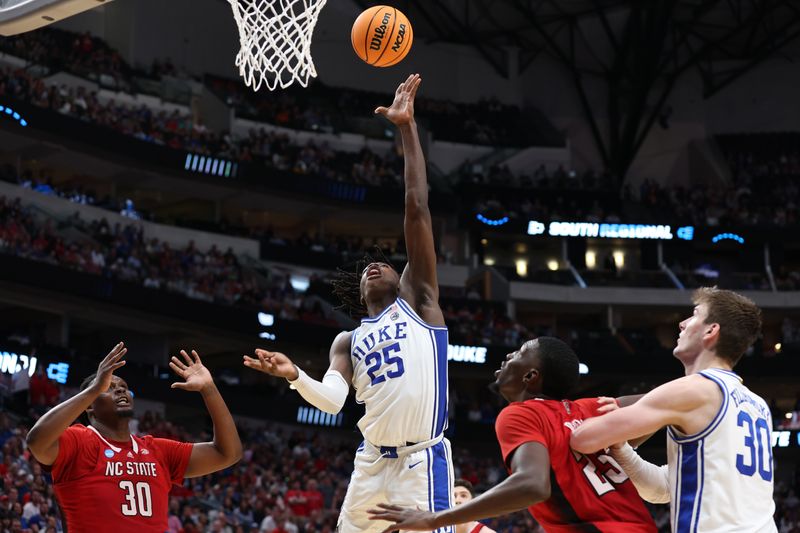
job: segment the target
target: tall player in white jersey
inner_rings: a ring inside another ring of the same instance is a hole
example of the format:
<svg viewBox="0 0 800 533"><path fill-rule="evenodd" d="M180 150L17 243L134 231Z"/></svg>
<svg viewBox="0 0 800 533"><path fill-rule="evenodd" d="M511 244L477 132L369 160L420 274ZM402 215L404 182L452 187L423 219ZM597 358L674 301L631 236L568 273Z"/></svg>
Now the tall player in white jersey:
<svg viewBox="0 0 800 533"><path fill-rule="evenodd" d="M571 445L578 452L589 453L612 446L612 454L634 483L643 499L655 503L670 503L672 531L678 533L713 533L732 532L769 533L778 532L774 520L771 414L765 401L745 387L732 369L758 336L761 325L760 310L752 301L734 292L704 287L694 293L694 314L680 323L680 333L673 354L684 364L686 376L658 387L634 404L598 418L585 421L571 436ZM660 467L645 461L624 442L656 431L666 425L668 435L668 464Z"/></svg>
<svg viewBox="0 0 800 533"><path fill-rule="evenodd" d="M353 294L338 293L354 307L363 306L361 325L352 331L339 333L331 346L329 369L321 382L310 378L284 354L256 349L257 359L244 356L244 364L248 367L287 379L306 401L329 414L341 411L352 383L356 393L356 400L365 405L365 414L357 424L365 439L356 454L354 470L340 515L338 531L345 533L381 531L390 523L370 521L366 511L380 503L390 503L435 511L451 508L453 477L450 446L443 433L447 426L448 381L447 374L448 334L439 304L435 249L428 203L428 188L425 164L414 118L414 98L421 81L419 75L411 75L397 90L392 107L375 109L397 126L401 135L405 157L405 209L404 230L408 262L401 276L385 262L371 262L354 277ZM450 532L453 528L447 527L436 531Z"/></svg>

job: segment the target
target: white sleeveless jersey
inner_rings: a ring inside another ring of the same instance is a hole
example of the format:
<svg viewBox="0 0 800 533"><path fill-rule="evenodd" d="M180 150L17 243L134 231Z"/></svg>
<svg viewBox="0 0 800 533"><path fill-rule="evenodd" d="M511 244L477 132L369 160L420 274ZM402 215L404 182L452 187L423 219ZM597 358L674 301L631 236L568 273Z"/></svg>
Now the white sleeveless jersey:
<svg viewBox="0 0 800 533"><path fill-rule="evenodd" d="M778 533L773 518L775 507L773 497L773 469L771 427L772 420L769 408L765 401L743 385L740 377L730 371L718 369L707 369L699 374L715 382L723 391L723 402L719 411L708 427L698 434L685 436L672 427L668 428L668 453L671 496L671 523L673 533L720 533L725 532Z"/></svg>
<svg viewBox="0 0 800 533"><path fill-rule="evenodd" d="M447 426L448 408L448 372L447 365L448 333L446 327L434 327L425 323L403 299L399 298L375 318L363 319L361 325L353 331L351 342L351 359L353 367L353 381L357 402L365 404L366 412L357 425L367 441L377 446L399 446L431 440L443 433Z"/></svg>

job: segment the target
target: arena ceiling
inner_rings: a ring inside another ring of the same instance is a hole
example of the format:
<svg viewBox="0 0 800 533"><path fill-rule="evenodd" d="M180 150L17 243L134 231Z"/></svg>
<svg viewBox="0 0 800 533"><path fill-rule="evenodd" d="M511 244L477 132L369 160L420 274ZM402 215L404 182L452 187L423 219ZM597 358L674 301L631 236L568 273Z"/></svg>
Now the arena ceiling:
<svg viewBox="0 0 800 533"><path fill-rule="evenodd" d="M757 62L785 48L800 36L800 2L795 0L598 0L403 0L397 4L414 22L415 34L429 42L448 42L473 46L500 75L508 76L508 50L515 50L519 55L518 70L523 71L543 52L570 64L584 73L602 76L614 68L615 57L626 43L640 49L660 48L665 56L682 62L689 61L702 70L710 82L707 97L717 90L727 77L709 70L715 62ZM365 8L376 3L369 0L355 0L358 5Z"/></svg>
<svg viewBox="0 0 800 533"><path fill-rule="evenodd" d="M545 54L563 65L581 100L585 117L592 129L596 144L606 166L621 182L650 129L658 122L669 122L669 98L677 81L688 73L697 73L702 81L703 97L709 98L765 60L781 55L794 59L800 56L796 45L800 36L800 0L403 0L395 4L413 20L416 35L428 41L456 43L472 46L500 76L509 77L511 68L523 73L540 55ZM603 110L590 107L587 89L588 81L605 84L607 103ZM368 0L355 0L362 8L374 4ZM598 113L602 113L605 125L601 127Z"/></svg>

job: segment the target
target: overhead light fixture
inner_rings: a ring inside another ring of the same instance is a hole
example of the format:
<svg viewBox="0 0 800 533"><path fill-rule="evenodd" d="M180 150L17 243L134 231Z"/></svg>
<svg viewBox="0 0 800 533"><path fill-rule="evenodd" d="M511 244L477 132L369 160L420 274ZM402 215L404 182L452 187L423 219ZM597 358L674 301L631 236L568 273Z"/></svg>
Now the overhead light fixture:
<svg viewBox="0 0 800 533"><path fill-rule="evenodd" d="M519 259L515 261L516 271L517 275L521 277L527 277L528 273L528 261L524 259Z"/></svg>
<svg viewBox="0 0 800 533"><path fill-rule="evenodd" d="M596 263L597 257L596 252L592 251L587 251L585 255L585 261L587 268L592 269L596 268Z"/></svg>

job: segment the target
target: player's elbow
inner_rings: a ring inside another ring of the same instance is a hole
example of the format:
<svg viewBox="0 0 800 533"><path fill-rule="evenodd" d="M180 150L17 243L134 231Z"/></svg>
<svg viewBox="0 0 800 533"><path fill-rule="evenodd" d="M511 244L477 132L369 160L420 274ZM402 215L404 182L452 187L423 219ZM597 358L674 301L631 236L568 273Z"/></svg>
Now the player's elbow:
<svg viewBox="0 0 800 533"><path fill-rule="evenodd" d="M570 441L570 446L573 450L583 454L587 454L594 453L603 447L599 444L596 439L585 431L582 431L582 428L578 428L571 436Z"/></svg>
<svg viewBox="0 0 800 533"><path fill-rule="evenodd" d="M25 440L27 448L36 460L44 464L50 464L54 461L57 448L54 448L54 442L45 442L45 437L41 430L35 426L27 433Z"/></svg>
<svg viewBox="0 0 800 533"><path fill-rule="evenodd" d="M524 504L526 508L545 501L549 499L551 494L550 479L545 475L538 476L532 476L525 480L524 493L526 497Z"/></svg>
<svg viewBox="0 0 800 533"><path fill-rule="evenodd" d="M228 459L231 461L229 466L237 463L242 459L243 455L243 448L241 440L237 439L237 442L233 449L229 455Z"/></svg>
<svg viewBox="0 0 800 533"><path fill-rule="evenodd" d="M243 456L243 449L241 441L238 438L236 443L229 447L221 450L218 446L216 446L219 457L219 462L217 470L221 470L232 466L240 461Z"/></svg>
<svg viewBox="0 0 800 533"><path fill-rule="evenodd" d="M27 434L25 438L26 445L32 454L36 457L41 453L42 445L40 435L40 433L36 427L34 426Z"/></svg>
<svg viewBox="0 0 800 533"><path fill-rule="evenodd" d="M423 216L429 213L428 200L428 196L427 191L420 191L412 190L405 193L405 210L406 216Z"/></svg>

